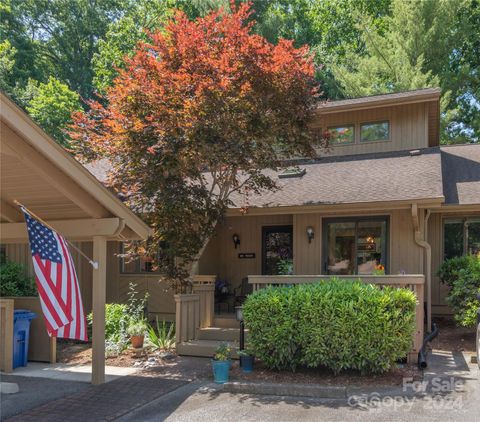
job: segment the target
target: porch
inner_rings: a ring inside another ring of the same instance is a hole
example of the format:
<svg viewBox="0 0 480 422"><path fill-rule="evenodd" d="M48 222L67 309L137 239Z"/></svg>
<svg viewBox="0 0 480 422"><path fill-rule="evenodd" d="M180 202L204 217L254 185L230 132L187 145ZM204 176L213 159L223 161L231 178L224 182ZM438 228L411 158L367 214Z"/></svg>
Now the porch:
<svg viewBox="0 0 480 422"><path fill-rule="evenodd" d="M239 325L233 314L215 315L214 298L216 276L195 276L192 294L175 295L176 309L176 345L178 354L193 356L212 356L217 346L222 342L227 342L232 346L233 356L237 357L239 334ZM342 279L360 280L361 282L374 284L380 287L388 286L408 289L414 292L417 298L417 304L415 312L415 330L412 337L412 348L406 359L410 363L417 362L419 352L423 342L425 317L424 310L425 275L413 274L411 275L364 275L342 276ZM275 286L311 283L329 279L331 275L253 275L248 277L248 282L254 291L270 286Z"/></svg>

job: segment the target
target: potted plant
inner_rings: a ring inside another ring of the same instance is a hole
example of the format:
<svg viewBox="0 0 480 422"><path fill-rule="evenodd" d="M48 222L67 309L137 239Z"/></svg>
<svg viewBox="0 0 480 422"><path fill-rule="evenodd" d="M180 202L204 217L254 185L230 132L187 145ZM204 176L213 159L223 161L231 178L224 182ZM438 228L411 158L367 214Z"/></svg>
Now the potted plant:
<svg viewBox="0 0 480 422"><path fill-rule="evenodd" d="M147 324L145 320L136 320L138 321L133 320L129 325L127 329L127 332L130 337L131 344L133 348L142 348L143 346L145 334L148 328Z"/></svg>
<svg viewBox="0 0 480 422"><path fill-rule="evenodd" d="M254 372L253 371L253 369L255 357L253 353L249 349L239 350L238 354L240 357L240 365L241 367L243 372L248 373Z"/></svg>
<svg viewBox="0 0 480 422"><path fill-rule="evenodd" d="M231 365L231 347L226 343L221 343L217 348L212 360L211 360L214 378L214 382L219 384L223 384L229 380L229 372Z"/></svg>

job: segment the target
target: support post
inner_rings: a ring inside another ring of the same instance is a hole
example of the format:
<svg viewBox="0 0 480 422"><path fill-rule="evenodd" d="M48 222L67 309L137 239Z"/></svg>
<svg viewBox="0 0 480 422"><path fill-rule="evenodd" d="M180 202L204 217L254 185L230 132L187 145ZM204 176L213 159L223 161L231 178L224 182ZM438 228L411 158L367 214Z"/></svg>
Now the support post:
<svg viewBox="0 0 480 422"><path fill-rule="evenodd" d="M93 306L92 355L92 384L100 384L105 382L105 314L106 292L106 256L107 242L105 236L93 236L93 260L98 263L98 269L93 269L93 284L92 288Z"/></svg>

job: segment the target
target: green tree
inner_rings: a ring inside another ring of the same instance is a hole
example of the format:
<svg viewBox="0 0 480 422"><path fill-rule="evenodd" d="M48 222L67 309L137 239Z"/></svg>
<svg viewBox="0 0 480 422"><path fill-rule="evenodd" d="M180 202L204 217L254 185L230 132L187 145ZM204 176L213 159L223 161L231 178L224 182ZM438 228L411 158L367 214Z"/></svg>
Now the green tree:
<svg viewBox="0 0 480 422"><path fill-rule="evenodd" d="M111 22L104 37L98 41L97 48L98 52L94 54L92 63L95 76L93 80L94 85L100 92L104 92L107 87L111 85L114 78L118 73L118 69L124 67L125 56L132 56L139 41L146 41L148 38L147 32L161 28L168 17L171 17L172 9L175 5L175 0L165 0L160 2L157 0L140 0L133 5L119 20Z"/></svg>
<svg viewBox="0 0 480 422"><path fill-rule="evenodd" d="M7 93L11 94L12 88L15 84L13 76L13 71L15 63L15 59L16 49L10 45L12 44L7 40L0 43L0 89Z"/></svg>
<svg viewBox="0 0 480 422"><path fill-rule="evenodd" d="M29 78L45 83L50 76L54 76L85 98L91 97L93 72L91 61L97 49L97 41L104 36L109 24L120 17L129 4L128 0L7 0L6 5L0 9L2 13L2 36L9 40L19 53L17 60L18 73L25 87Z"/></svg>
<svg viewBox="0 0 480 422"><path fill-rule="evenodd" d="M308 127L315 103L314 67L307 48L296 49L290 41L282 40L275 46L253 32L247 5L243 4L233 13L213 12L193 21L179 11L163 30L152 34L148 41L139 44L136 52L108 90L104 102L92 102L89 113L77 113L71 135L81 157L106 156L112 161L116 187L128 193L128 202L137 211L149 209L148 219L154 231L150 252L161 249L163 272L175 287L183 291L188 284L189 265L195 265L230 201L232 193L275 188L275 181L260 170L277 168L287 156L312 156L314 139Z"/></svg>
<svg viewBox="0 0 480 422"><path fill-rule="evenodd" d="M479 13L475 5L478 0L393 0L390 16L385 16L379 30L366 15L359 26L364 47L364 55L355 50L347 51L345 60L338 63L332 63L331 69L345 96L359 96L438 86L442 87L442 124L441 139L443 143L471 141L478 140L480 126L477 115L480 107L479 102L478 60L479 30L475 25L479 19ZM469 11L468 18L464 17Z"/></svg>
<svg viewBox="0 0 480 422"><path fill-rule="evenodd" d="M31 80L26 91L33 97L28 101L26 109L33 119L49 134L59 143L64 146L69 146L69 138L65 131L68 125L72 122L71 117L73 112L81 110L79 95L75 92L69 89L67 85L52 77L50 77L47 83L41 83Z"/></svg>

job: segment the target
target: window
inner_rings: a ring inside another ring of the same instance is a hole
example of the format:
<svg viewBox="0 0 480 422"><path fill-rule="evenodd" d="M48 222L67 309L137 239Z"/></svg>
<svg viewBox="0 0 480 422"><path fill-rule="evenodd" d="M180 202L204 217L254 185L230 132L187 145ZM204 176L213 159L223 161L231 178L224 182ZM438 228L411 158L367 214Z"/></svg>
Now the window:
<svg viewBox="0 0 480 422"><path fill-rule="evenodd" d="M472 254L476 255L480 254L480 219L472 219L464 218L462 219L450 219L444 220L444 259L447 259L468 254Z"/></svg>
<svg viewBox="0 0 480 422"><path fill-rule="evenodd" d="M376 217L374 218L340 219L326 220L326 229L324 233L324 273L328 274L337 275L372 274L376 266L382 264L386 269L387 265L387 235L388 217Z"/></svg>
<svg viewBox="0 0 480 422"><path fill-rule="evenodd" d="M120 257L120 272L127 274L152 273L156 273L160 272L154 267L154 261L151 257L145 256L141 256L137 258L130 260L127 258ZM121 246L121 253L123 254L125 250L125 246L123 243Z"/></svg>
<svg viewBox="0 0 480 422"><path fill-rule="evenodd" d="M360 129L360 141L363 142L378 141L389 140L389 121L382 121L384 122L362 123Z"/></svg>
<svg viewBox="0 0 480 422"><path fill-rule="evenodd" d="M354 125L344 125L346 126L329 127L327 130L330 136L330 142L335 145L353 144L355 142L354 129Z"/></svg>

